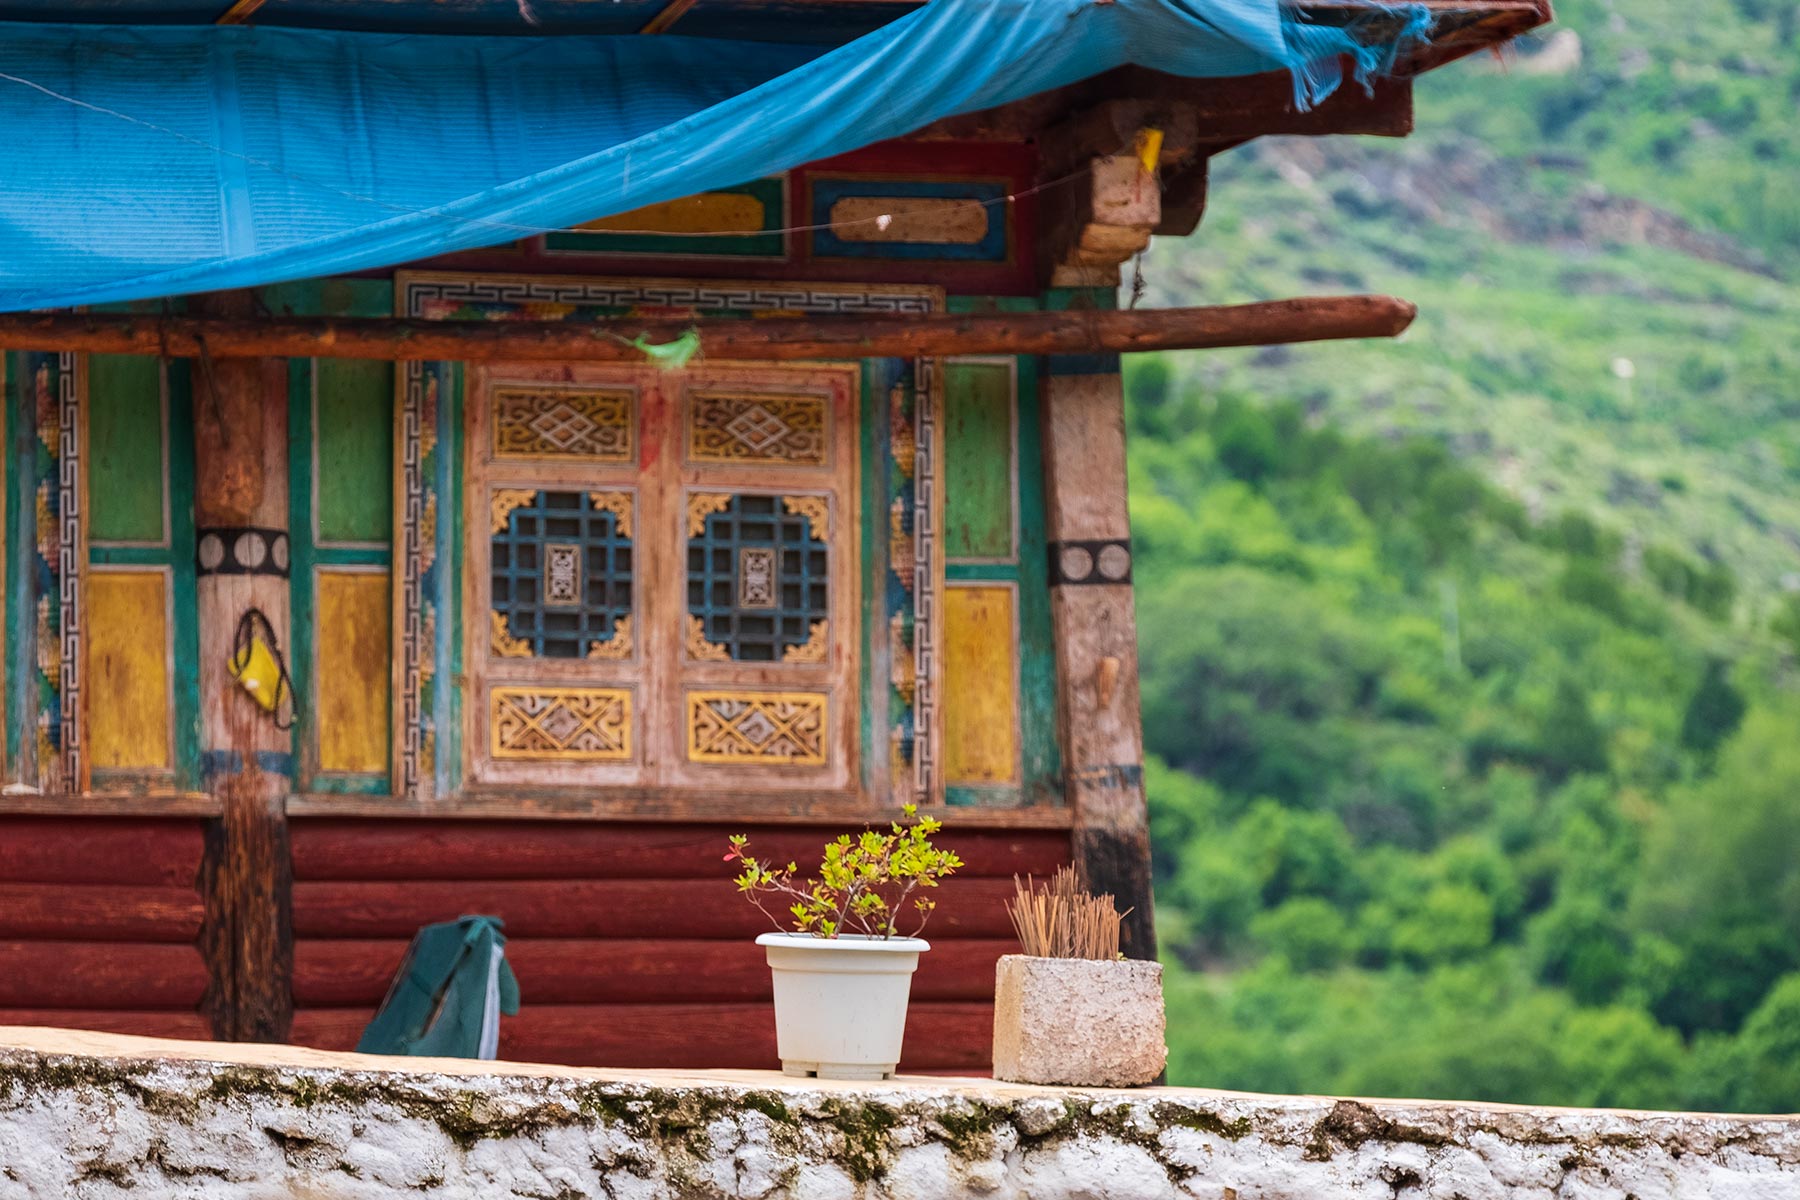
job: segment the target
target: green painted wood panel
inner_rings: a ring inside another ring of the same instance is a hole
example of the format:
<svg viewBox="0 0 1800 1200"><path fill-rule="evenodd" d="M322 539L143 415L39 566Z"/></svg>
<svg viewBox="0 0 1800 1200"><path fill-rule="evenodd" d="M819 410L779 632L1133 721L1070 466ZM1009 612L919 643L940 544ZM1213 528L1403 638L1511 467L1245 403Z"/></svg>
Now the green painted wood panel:
<svg viewBox="0 0 1800 1200"><path fill-rule="evenodd" d="M163 543L164 537L164 443L160 361L148 356L92 355L87 362L88 484L91 540L101 542Z"/></svg>
<svg viewBox="0 0 1800 1200"><path fill-rule="evenodd" d="M316 508L320 542L386 543L392 538L392 485L393 365L374 361L319 359L315 366L317 426L317 477Z"/></svg>
<svg viewBox="0 0 1800 1200"><path fill-rule="evenodd" d="M1013 560L1015 556L1014 431L1012 364L1002 362L949 361L944 366L945 552L947 559Z"/></svg>

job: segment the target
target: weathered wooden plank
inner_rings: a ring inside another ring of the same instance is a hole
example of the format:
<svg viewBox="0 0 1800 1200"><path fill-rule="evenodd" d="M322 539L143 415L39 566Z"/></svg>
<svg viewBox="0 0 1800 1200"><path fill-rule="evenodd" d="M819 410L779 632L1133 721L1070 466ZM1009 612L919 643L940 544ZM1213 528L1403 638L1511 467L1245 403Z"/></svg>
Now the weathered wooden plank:
<svg viewBox="0 0 1800 1200"><path fill-rule="evenodd" d="M292 789L292 737L231 677L226 654L202 655L200 682L202 745L210 790L221 800L221 818L210 825L201 887L207 910L200 944L211 976L205 1004L216 1036L226 1040L284 1041L290 1007L291 940L288 919L289 882L285 798ZM216 573L208 567L205 547L210 536L229 548L238 544L238 526L281 532L288 526L288 366L278 358L223 357L206 345L198 373L204 389L194 408L195 514L201 545L195 598L201 645L234 646L239 622L252 607L264 613L273 639L290 647L289 580L255 560L246 564L254 573ZM203 322L254 323L261 304L248 289L204 294L193 303Z"/></svg>
<svg viewBox="0 0 1800 1200"><path fill-rule="evenodd" d="M262 319L111 314L0 314L0 348L199 357L202 350L225 360L254 356L533 362L643 362L643 355L632 342L669 343L698 328L706 355L720 359L784 361L984 354L1055 354L1197 349L1399 335L1417 314L1412 304L1387 296L1337 296L1279 300L1246 305L1149 310L931 314L900 318L810 317L782 321L626 319L597 324L546 321L476 322L357 318ZM250 480L229 476L219 482L245 491L225 496L232 507L251 501ZM203 465L209 446L197 438Z"/></svg>
<svg viewBox="0 0 1800 1200"><path fill-rule="evenodd" d="M161 543L165 533L165 457L161 362L143 356L92 356L86 364L88 453L87 478L89 492L88 537L97 542Z"/></svg>
<svg viewBox="0 0 1800 1200"><path fill-rule="evenodd" d="M391 646L391 599L388 573L323 569L317 571L317 677L312 690L316 699L314 722L318 732L318 768L326 772L384 773L389 761Z"/></svg>
<svg viewBox="0 0 1800 1200"><path fill-rule="evenodd" d="M1155 958L1155 947L1138 678L1138 649L1131 589L1122 384L1117 373L1053 375L1045 381L1043 401L1049 537L1061 580L1053 589L1051 608L1062 710L1064 770L1069 801L1077 816L1072 843L1077 868L1092 891L1111 893L1128 913L1124 929L1124 951L1133 958ZM1110 582L1104 570L1109 555L1115 568Z"/></svg>
<svg viewBox="0 0 1800 1200"><path fill-rule="evenodd" d="M0 883L0 938L87 939L190 943L198 936L203 912L201 897L190 887L177 887Z"/></svg>
<svg viewBox="0 0 1800 1200"><path fill-rule="evenodd" d="M0 1026L49 1027L197 1041L211 1040L210 1024L199 1014L174 1010L160 1011L113 1009L32 1008L28 1009L0 1008Z"/></svg>
<svg viewBox="0 0 1800 1200"><path fill-rule="evenodd" d="M592 940L515 938L508 941L507 954L528 1005L676 1002L732 1002L768 999L772 990L764 951L748 938L720 941L640 939ZM367 1006L371 1012L385 995L409 944L403 939L301 940L295 945L294 998L297 1007ZM993 996L995 963L1001 955L1018 951L1012 939L939 939L921 959L911 992L916 1000L989 1001Z"/></svg>
<svg viewBox="0 0 1800 1200"><path fill-rule="evenodd" d="M943 421L945 426L944 503L944 552L947 559L1009 559L1014 555L1017 514L1014 450L1013 370L1009 363L991 361L955 362L944 363Z"/></svg>
<svg viewBox="0 0 1800 1200"><path fill-rule="evenodd" d="M283 779L253 770L224 777L215 784L224 813L210 831L201 887L206 913L199 945L208 968L206 1004L216 1038L237 1041L285 1041L291 1012L292 930L291 913L292 884L285 825L279 794Z"/></svg>
<svg viewBox="0 0 1800 1200"><path fill-rule="evenodd" d="M652 928L669 938L751 938L771 927L765 918L736 894L728 878L715 881L684 880L650 881L643 880L295 882L293 897L293 924L296 938L409 938L419 927L475 912L504 919L509 937L633 938ZM1011 879L952 879L937 889L938 908L927 929L927 936L1005 938L1012 933L1003 902L1012 895Z"/></svg>
<svg viewBox="0 0 1800 1200"><path fill-rule="evenodd" d="M772 1006L765 1004L533 1005L527 1000L518 1016L501 1020L501 1059L602 1067L771 1068L777 1064ZM910 1006L901 1070L986 1069L991 1056L992 1005L925 1002ZM371 1016L366 1009L300 1009L294 1014L292 1041L301 1045L340 1050L353 1048Z"/></svg>
<svg viewBox="0 0 1800 1200"><path fill-rule="evenodd" d="M297 880L376 880L685 879L725 881L732 874L722 859L729 833L748 830L757 856L816 865L825 839L855 825L760 828L750 825L667 825L465 820L449 821L298 818L291 823L294 875ZM1068 834L1062 830L956 831L957 813L942 814L951 827L938 840L965 861L957 880L1030 874L1045 876L1069 861Z"/></svg>
<svg viewBox="0 0 1800 1200"><path fill-rule="evenodd" d="M392 491L393 367L383 363L325 359L314 366L316 416L314 456L317 477L316 534L320 541L386 543L392 536Z"/></svg>
<svg viewBox="0 0 1800 1200"><path fill-rule="evenodd" d="M1020 762L1017 591L1010 583L948 585L944 591L943 772L948 785L1019 783Z"/></svg>
<svg viewBox="0 0 1800 1200"><path fill-rule="evenodd" d="M204 845L201 820L22 816L0 816L0 881L19 882L194 886Z"/></svg>
<svg viewBox="0 0 1800 1200"><path fill-rule="evenodd" d="M160 570L92 568L85 583L88 611L87 681L94 699L88 706L88 744L90 765L96 769L163 770L173 767L169 639L169 576Z"/></svg>
<svg viewBox="0 0 1800 1200"><path fill-rule="evenodd" d="M195 1009L207 987L206 967L194 946L168 944L70 941L0 941L0 1008Z"/></svg>
<svg viewBox="0 0 1800 1200"><path fill-rule="evenodd" d="M585 789L509 785L480 787L449 796L436 796L400 810L411 820L528 819L567 826L574 823L644 821L675 823L715 820L721 812L735 813L744 827L805 827L827 823L839 830L901 818L897 804L866 805L842 792L804 788L775 792L725 786L704 790L673 790L640 785L622 786L601 796ZM1067 831L1073 818L1066 808L1041 803L1020 807L970 807L953 812L956 830ZM290 795L286 809L292 817L391 819L398 809L392 797L315 792ZM18 798L0 796L0 814Z"/></svg>

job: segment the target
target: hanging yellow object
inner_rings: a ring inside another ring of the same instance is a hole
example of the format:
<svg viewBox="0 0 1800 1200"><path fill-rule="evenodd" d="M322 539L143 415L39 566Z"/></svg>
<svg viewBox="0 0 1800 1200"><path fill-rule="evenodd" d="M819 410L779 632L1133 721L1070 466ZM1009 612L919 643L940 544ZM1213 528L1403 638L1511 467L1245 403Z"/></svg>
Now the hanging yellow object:
<svg viewBox="0 0 1800 1200"><path fill-rule="evenodd" d="M256 608L249 608L242 614L234 638L232 651L227 661L229 671L248 695L263 709L272 715L278 728L290 729L295 721L293 684L280 650L276 632L266 615ZM284 698L288 703L289 714L284 721L280 708Z"/></svg>
<svg viewBox="0 0 1800 1200"><path fill-rule="evenodd" d="M1162 130L1154 128L1145 128L1139 130L1136 136L1134 151L1146 173L1152 174L1157 170L1164 141L1164 134Z"/></svg>
<svg viewBox="0 0 1800 1200"><path fill-rule="evenodd" d="M232 675L259 706L273 714L281 699L283 673L268 644L260 636L252 636L247 647L240 646L230 660L229 665Z"/></svg>

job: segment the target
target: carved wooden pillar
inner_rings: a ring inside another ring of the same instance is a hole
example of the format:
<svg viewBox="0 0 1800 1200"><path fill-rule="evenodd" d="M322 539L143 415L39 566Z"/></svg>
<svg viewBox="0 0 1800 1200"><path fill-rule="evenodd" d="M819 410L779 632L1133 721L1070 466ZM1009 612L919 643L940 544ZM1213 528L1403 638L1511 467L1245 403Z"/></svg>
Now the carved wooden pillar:
<svg viewBox="0 0 1800 1200"><path fill-rule="evenodd" d="M240 619L253 607L266 615L283 652L289 644L287 429L287 371L284 359L202 359L194 364L195 503L202 743L207 787L220 801L221 815L210 830L203 872L207 916L202 946L212 977L206 1004L217 1038L240 1041L283 1041L291 1025L291 880L285 808L293 777L291 737L233 678L228 665ZM211 316L253 317L256 301L248 291L202 296L193 306Z"/></svg>
<svg viewBox="0 0 1800 1200"><path fill-rule="evenodd" d="M1076 864L1088 888L1113 894L1121 909L1131 909L1124 928L1124 952L1132 958L1155 958L1147 813L1143 779L1143 754L1127 493L1123 394L1117 356L1057 356L1046 359L1042 396L1053 633L1056 653L1066 797L1075 817L1073 847Z"/></svg>

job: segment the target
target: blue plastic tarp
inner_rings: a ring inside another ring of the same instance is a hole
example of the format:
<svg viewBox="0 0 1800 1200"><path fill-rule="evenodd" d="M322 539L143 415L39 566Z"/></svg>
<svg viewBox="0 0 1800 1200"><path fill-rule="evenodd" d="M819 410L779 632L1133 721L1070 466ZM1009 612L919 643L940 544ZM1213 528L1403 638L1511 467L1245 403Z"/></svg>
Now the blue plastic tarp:
<svg viewBox="0 0 1800 1200"><path fill-rule="evenodd" d="M1195 78L1291 70L1303 100L1318 100L1338 84L1340 56L1351 56L1359 75L1381 70L1397 47L1363 45L1352 30L1300 23L1275 0L938 0L836 49L667 36L455 37L248 27L133 27L0 23L0 311L140 299L365 270L498 243L761 177L910 132L945 116L988 108L1132 63ZM1429 19L1421 6L1385 5L1406 15L1400 41L1424 36Z"/></svg>

